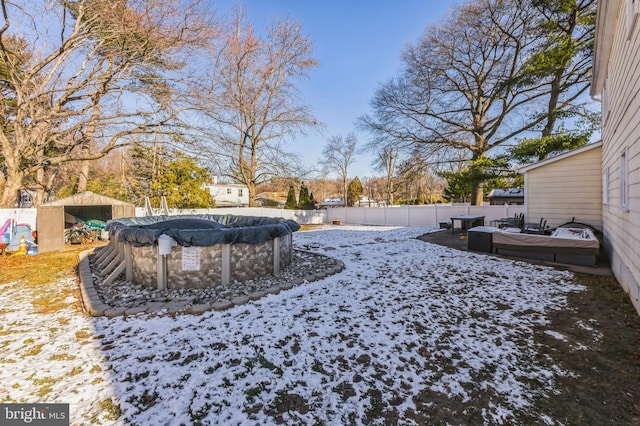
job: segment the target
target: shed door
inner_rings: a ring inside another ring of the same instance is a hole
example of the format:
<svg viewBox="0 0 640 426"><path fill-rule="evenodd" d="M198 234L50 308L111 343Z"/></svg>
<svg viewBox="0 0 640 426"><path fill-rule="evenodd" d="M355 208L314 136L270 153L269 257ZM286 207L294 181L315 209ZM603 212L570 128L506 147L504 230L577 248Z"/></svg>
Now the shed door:
<svg viewBox="0 0 640 426"><path fill-rule="evenodd" d="M64 250L64 206L39 206L36 220L36 224L38 247L39 252L46 252Z"/></svg>

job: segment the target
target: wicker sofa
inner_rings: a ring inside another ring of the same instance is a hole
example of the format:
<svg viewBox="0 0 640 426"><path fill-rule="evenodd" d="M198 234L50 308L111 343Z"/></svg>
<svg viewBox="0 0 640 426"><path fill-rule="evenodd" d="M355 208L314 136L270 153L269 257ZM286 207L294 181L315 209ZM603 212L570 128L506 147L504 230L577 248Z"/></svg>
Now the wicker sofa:
<svg viewBox="0 0 640 426"><path fill-rule="evenodd" d="M586 266L597 266L597 259L600 249L600 244L598 239L590 229L580 228L557 228L550 236L520 233L513 233L497 231L492 233L492 248L495 253L510 256Z"/></svg>

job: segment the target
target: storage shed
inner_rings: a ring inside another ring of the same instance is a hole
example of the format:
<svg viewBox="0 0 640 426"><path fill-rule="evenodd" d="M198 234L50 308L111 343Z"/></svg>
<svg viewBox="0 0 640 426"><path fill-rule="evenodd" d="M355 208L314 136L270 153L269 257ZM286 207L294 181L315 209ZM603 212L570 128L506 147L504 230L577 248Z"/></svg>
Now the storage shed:
<svg viewBox="0 0 640 426"><path fill-rule="evenodd" d="M74 217L104 221L120 218L135 216L135 205L87 191L65 198L43 204L37 207L36 227L38 235L38 249L40 253L60 250L64 249L65 218Z"/></svg>

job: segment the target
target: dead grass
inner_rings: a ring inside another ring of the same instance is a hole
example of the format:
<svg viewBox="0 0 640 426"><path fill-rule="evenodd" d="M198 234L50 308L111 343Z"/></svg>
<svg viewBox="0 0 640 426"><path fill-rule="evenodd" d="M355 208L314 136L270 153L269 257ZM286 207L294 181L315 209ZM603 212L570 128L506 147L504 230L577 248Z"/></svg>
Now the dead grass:
<svg viewBox="0 0 640 426"><path fill-rule="evenodd" d="M79 253L94 247L99 247L105 243L95 244L69 245L62 251L39 254L35 256L19 255L14 254L6 256L0 256L0 283L6 283L16 281L20 281L22 285L29 286L37 286L54 282L62 278L69 276L77 266Z"/></svg>
<svg viewBox="0 0 640 426"><path fill-rule="evenodd" d="M76 274L79 253L86 250L103 245L104 243L94 244L70 245L62 251L39 254L35 256L17 255L0 256L0 283L18 282L26 290L31 290L32 303L37 312L43 314L51 313L69 307L68 301L70 296L74 296L77 301L75 308L79 311L83 310L79 303L81 299L76 293L77 289L62 291L58 288L48 286L59 280Z"/></svg>

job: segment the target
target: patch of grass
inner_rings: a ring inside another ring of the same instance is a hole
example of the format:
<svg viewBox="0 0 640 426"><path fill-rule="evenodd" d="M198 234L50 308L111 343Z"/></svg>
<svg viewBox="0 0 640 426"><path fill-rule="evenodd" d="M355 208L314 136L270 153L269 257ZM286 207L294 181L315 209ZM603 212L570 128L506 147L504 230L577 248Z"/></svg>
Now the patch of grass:
<svg viewBox="0 0 640 426"><path fill-rule="evenodd" d="M56 354L52 355L49 359L51 361L60 361L67 360L65 361L75 360L76 358L77 357L69 354L63 354L65 353L61 354Z"/></svg>
<svg viewBox="0 0 640 426"><path fill-rule="evenodd" d="M150 376L150 371L144 371L144 372L133 374L129 371L126 376L123 380L123 381L128 382L138 382L143 379L145 379Z"/></svg>
<svg viewBox="0 0 640 426"><path fill-rule="evenodd" d="M89 373L97 373L102 371L102 368L98 365L93 365L91 369L90 368Z"/></svg>
<svg viewBox="0 0 640 426"><path fill-rule="evenodd" d="M323 367L321 362L317 360L314 360L314 362L311 368L313 370L312 371L320 373L326 375L328 375L328 373Z"/></svg>
<svg viewBox="0 0 640 426"><path fill-rule="evenodd" d="M65 250L48 253L42 253L35 256L20 256L16 255L0 256L0 282L19 282L25 293L30 291L34 306L39 313L49 313L58 311L69 306L65 299L74 293L76 301L73 306L78 312L82 312L81 300L78 289L66 290L62 291L58 288L52 288L48 285L64 278L76 275L79 253L105 244L101 242L96 244L85 244L77 246L68 246Z"/></svg>
<svg viewBox="0 0 640 426"><path fill-rule="evenodd" d="M218 369L222 367L222 364L220 363L215 364L217 365L212 366L208 366L204 371L205 374L209 375L216 371Z"/></svg>
<svg viewBox="0 0 640 426"><path fill-rule="evenodd" d="M179 351L172 352L174 351L172 351L165 355L163 358L164 361L175 361L181 358L181 352Z"/></svg>
<svg viewBox="0 0 640 426"><path fill-rule="evenodd" d="M204 357L204 353L194 353L196 354L191 354L185 357L183 361L179 364L182 366L184 366L189 364L192 362L196 361L201 358Z"/></svg>
<svg viewBox="0 0 640 426"><path fill-rule="evenodd" d="M53 391L53 387L59 380L59 379L52 377L47 376L42 378L33 380L33 384L39 388L36 392L36 395L42 398L48 394Z"/></svg>
<svg viewBox="0 0 640 426"><path fill-rule="evenodd" d="M71 296L77 295L77 288L69 289L61 289L57 288L40 293L38 297L31 302L37 313L46 314L54 313L69 307L68 303L66 299Z"/></svg>
<svg viewBox="0 0 640 426"><path fill-rule="evenodd" d="M121 408L118 404L114 403L112 399L109 398L99 402L98 406L103 413L106 420L114 421L118 419L122 414Z"/></svg>
<svg viewBox="0 0 640 426"><path fill-rule="evenodd" d="M38 355L41 351L44 344L38 344L29 349L25 354L24 352L24 356L34 356Z"/></svg>
<svg viewBox="0 0 640 426"><path fill-rule="evenodd" d="M267 392L270 390L267 388L268 382L260 382L256 387L250 388L245 391L245 395L247 396L247 401L249 402L253 402L257 396L261 393L266 391Z"/></svg>
<svg viewBox="0 0 640 426"><path fill-rule="evenodd" d="M103 245L104 243L98 244L88 244L77 246L70 246L62 251L38 254L37 256L0 256L0 282L7 282L20 281L22 286L32 287L36 287L56 281L73 273L78 263L78 256L80 252Z"/></svg>
<svg viewBox="0 0 640 426"><path fill-rule="evenodd" d="M78 331L75 333L75 337L79 340L87 339L91 337L91 333L85 329Z"/></svg>
<svg viewBox="0 0 640 426"><path fill-rule="evenodd" d="M79 374L84 370L80 367L75 367L66 375L69 376L74 376Z"/></svg>

